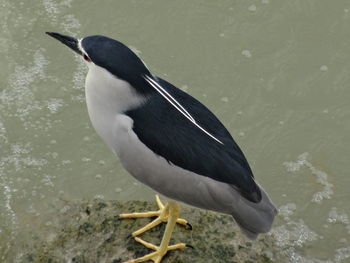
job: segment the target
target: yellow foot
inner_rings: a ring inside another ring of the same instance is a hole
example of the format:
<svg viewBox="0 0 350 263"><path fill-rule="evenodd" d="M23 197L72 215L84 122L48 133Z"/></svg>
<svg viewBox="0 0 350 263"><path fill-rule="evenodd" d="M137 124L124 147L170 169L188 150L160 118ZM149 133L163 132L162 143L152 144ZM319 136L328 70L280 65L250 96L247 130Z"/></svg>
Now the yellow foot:
<svg viewBox="0 0 350 263"><path fill-rule="evenodd" d="M126 263L137 263L151 260L156 263L159 263L168 251L173 250L186 248L186 244L182 243L180 243L162 248L151 243L145 241L140 238L136 237L135 236L135 240L140 243L146 247L155 251L155 252L146 255L142 257L125 262Z"/></svg>
<svg viewBox="0 0 350 263"><path fill-rule="evenodd" d="M161 214L166 213L167 219L167 223L163 237L160 246L156 246L137 237L135 237L135 240L150 249L155 250L155 251L142 257L126 262L127 263L136 263L143 262L151 260L156 263L160 263L165 254L170 250L179 249L185 248L187 246L183 243L181 243L174 245L169 246L169 242L173 231L179 217L180 211L180 207L176 202L170 201L163 209Z"/></svg>
<svg viewBox="0 0 350 263"><path fill-rule="evenodd" d="M159 210L157 211L153 211L141 213L120 214L119 217L124 219L131 218L140 218L157 217L157 218L145 226L138 230L132 233L132 236L135 237L153 228L163 222L168 222L169 214L169 208L166 206L164 206L160 199L158 195L156 195L156 200ZM192 229L191 225L184 219L178 218L175 223L188 227L190 229Z"/></svg>

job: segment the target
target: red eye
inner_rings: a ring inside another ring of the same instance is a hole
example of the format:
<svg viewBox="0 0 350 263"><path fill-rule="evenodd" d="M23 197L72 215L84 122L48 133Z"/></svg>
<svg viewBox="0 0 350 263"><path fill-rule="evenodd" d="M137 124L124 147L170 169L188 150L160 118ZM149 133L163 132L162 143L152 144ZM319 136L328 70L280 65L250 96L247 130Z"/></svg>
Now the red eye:
<svg viewBox="0 0 350 263"><path fill-rule="evenodd" d="M90 62L91 62L91 60L85 53L83 56L85 61Z"/></svg>

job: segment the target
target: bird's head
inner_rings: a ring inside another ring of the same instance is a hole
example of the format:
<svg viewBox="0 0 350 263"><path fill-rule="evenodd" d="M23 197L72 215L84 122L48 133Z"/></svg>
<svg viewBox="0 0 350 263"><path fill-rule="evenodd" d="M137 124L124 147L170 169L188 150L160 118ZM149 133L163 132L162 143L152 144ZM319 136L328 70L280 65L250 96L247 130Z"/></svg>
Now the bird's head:
<svg viewBox="0 0 350 263"><path fill-rule="evenodd" d="M120 42L116 40L100 35L96 35L90 36L80 39L65 35L53 32L47 32L45 33L58 40L83 57L90 69L90 67L98 66L103 68L116 77L125 81L132 85L138 92L146 94L154 90L147 88L145 76L151 76L151 74L142 60L129 48Z"/></svg>

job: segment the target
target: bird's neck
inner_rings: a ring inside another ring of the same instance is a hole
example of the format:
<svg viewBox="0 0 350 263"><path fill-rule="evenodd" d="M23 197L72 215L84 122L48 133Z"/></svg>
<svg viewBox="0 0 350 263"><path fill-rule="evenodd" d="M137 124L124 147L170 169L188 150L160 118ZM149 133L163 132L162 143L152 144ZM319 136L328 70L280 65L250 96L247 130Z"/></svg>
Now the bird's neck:
<svg viewBox="0 0 350 263"><path fill-rule="evenodd" d="M146 100L146 97L139 94L133 89L129 83L116 77L103 68L91 63L85 82L86 101L90 119L94 127L101 137L106 140L113 128L112 126L117 115L121 114L138 106Z"/></svg>

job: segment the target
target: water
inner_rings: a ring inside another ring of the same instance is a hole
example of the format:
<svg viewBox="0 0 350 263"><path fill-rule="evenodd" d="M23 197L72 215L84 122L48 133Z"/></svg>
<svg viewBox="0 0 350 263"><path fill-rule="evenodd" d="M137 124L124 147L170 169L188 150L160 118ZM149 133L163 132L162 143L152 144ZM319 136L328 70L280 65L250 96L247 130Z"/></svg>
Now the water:
<svg viewBox="0 0 350 263"><path fill-rule="evenodd" d="M136 199L153 200L153 192L130 177L92 129L87 114L84 98L84 78L87 68L73 52L42 33L54 31L77 36L104 34L120 40L136 50L154 73L168 80L199 99L217 114L242 147L259 181L266 189L281 211L272 232L289 262L336 263L350 261L349 185L350 123L350 38L349 34L350 6L349 1L281 1L273 0L251 1L113 1L93 2L64 0L22 1L0 0L0 52L1 56L0 73L0 253L2 262L20 261L21 249L15 246L19 240L45 223L45 217L58 200L74 200L99 198L112 199Z"/></svg>

